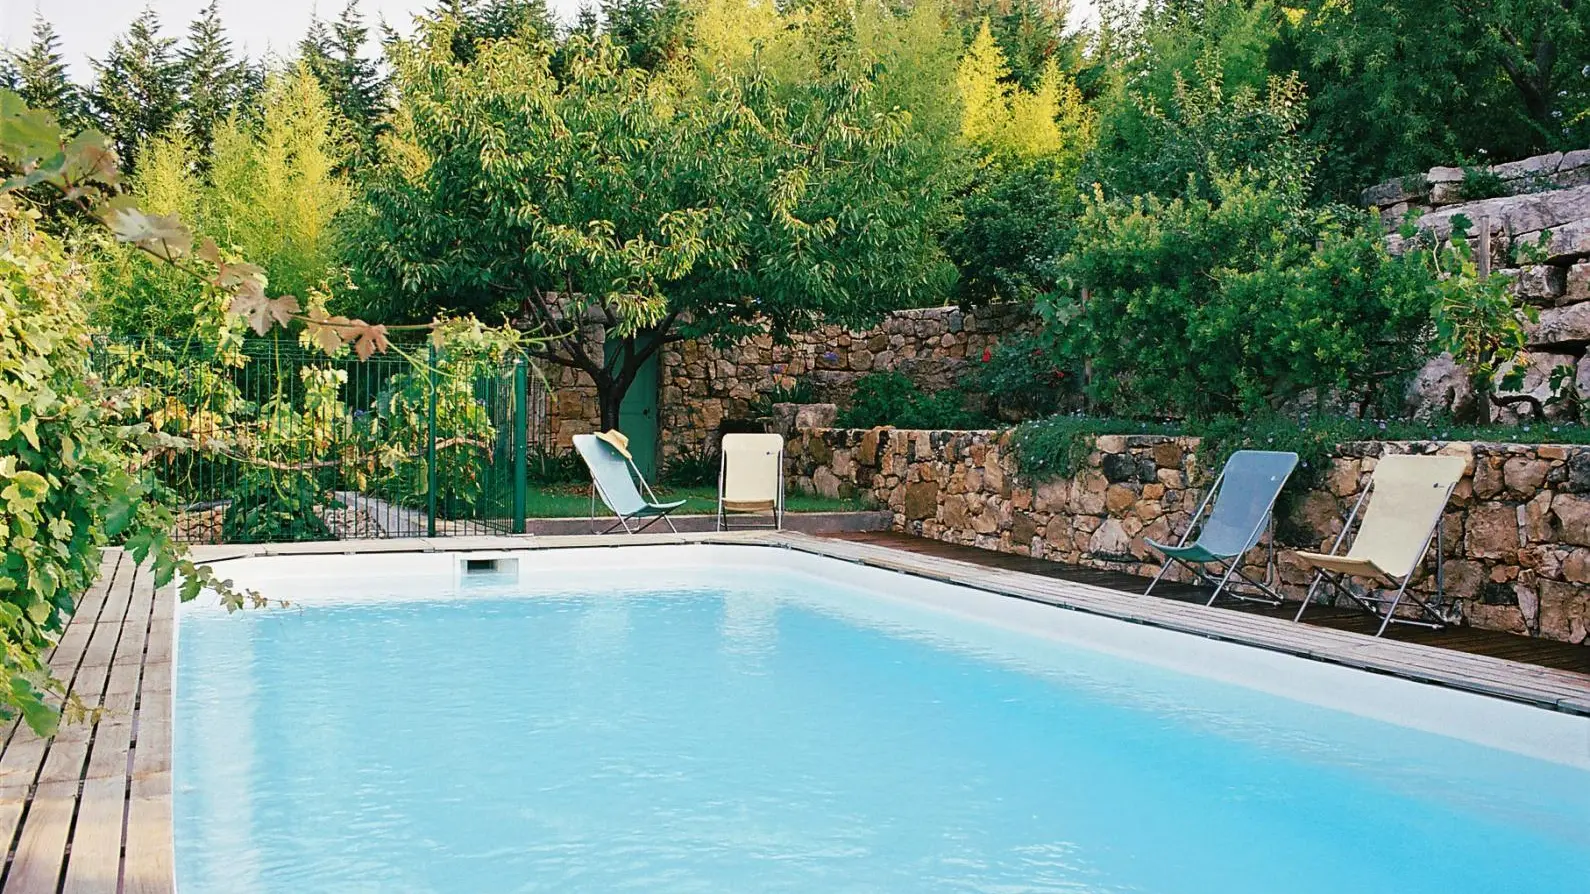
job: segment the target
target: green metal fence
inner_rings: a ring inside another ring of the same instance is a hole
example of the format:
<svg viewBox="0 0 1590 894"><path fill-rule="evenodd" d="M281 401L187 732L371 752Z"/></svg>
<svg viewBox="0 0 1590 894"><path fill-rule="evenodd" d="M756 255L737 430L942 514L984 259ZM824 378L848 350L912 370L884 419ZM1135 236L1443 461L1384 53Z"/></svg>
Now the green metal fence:
<svg viewBox="0 0 1590 894"><path fill-rule="evenodd" d="M153 450L153 469L181 506L176 533L181 541L205 543L407 537L524 531L528 451L544 440L545 390L533 386L526 358L450 352L427 343L403 345L363 362L354 357L331 358L283 338L247 340L229 351L197 342L102 339L96 346L97 366L127 406L128 417L145 420L154 431L190 441L193 449Z"/></svg>

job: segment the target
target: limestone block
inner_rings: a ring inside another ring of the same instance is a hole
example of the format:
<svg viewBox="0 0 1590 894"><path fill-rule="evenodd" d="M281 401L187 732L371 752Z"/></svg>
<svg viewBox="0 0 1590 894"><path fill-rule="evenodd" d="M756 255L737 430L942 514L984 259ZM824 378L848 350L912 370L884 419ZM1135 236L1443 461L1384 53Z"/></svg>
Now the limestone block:
<svg viewBox="0 0 1590 894"><path fill-rule="evenodd" d="M1112 518L1105 520L1093 534L1088 543L1088 552L1096 556L1118 556L1129 553L1131 538L1120 520Z"/></svg>
<svg viewBox="0 0 1590 894"><path fill-rule="evenodd" d="M1135 504L1138 499L1138 495L1132 488L1122 484L1112 484L1105 493L1105 509L1112 514L1118 515Z"/></svg>
<svg viewBox="0 0 1590 894"><path fill-rule="evenodd" d="M1573 643L1584 643L1590 635L1590 585L1553 581L1540 581L1540 603L1539 628L1541 636Z"/></svg>
<svg viewBox="0 0 1590 894"><path fill-rule="evenodd" d="M1508 402L1510 398L1528 397L1545 408L1547 418L1555 418L1565 413L1568 409L1560 403L1546 406L1553 396L1551 381L1556 370L1562 366L1576 364L1578 359L1575 355L1541 351L1531 351L1522 383L1515 389L1504 388L1499 384L1511 374L1514 364L1507 364L1497 371L1496 405L1492 411L1492 421L1512 422L1533 417L1531 401Z"/></svg>
<svg viewBox="0 0 1590 894"><path fill-rule="evenodd" d="M1503 468L1503 476L1507 487L1517 495L1526 498L1535 494L1544 483L1552 465L1548 461L1525 457L1514 457L1505 461Z"/></svg>
<svg viewBox="0 0 1590 894"><path fill-rule="evenodd" d="M1444 353L1429 360L1410 383L1404 399L1405 410L1415 418L1426 419L1437 416L1461 418L1472 409L1475 397L1471 379L1467 371L1457 363L1449 353Z"/></svg>
<svg viewBox="0 0 1590 894"><path fill-rule="evenodd" d="M1564 543L1582 546L1590 546L1590 496L1565 493L1559 493L1554 496L1552 503L1552 511L1558 535Z"/></svg>
<svg viewBox="0 0 1590 894"><path fill-rule="evenodd" d="M1532 304L1545 305L1552 305L1567 292L1567 268L1559 265L1542 264L1529 266L1521 269L1514 278L1516 294L1523 300Z"/></svg>
<svg viewBox="0 0 1590 894"><path fill-rule="evenodd" d="M1581 548L1570 552L1562 562L1560 568L1561 576L1567 581L1577 583L1590 584L1590 549Z"/></svg>
<svg viewBox="0 0 1590 894"><path fill-rule="evenodd" d="M1515 556L1520 544L1519 508L1509 504L1489 503L1474 507L1469 512L1466 541L1467 553L1470 557L1511 560Z"/></svg>
<svg viewBox="0 0 1590 894"><path fill-rule="evenodd" d="M1540 313L1538 323L1526 324L1527 344L1533 348L1580 346L1590 344L1590 301L1545 309Z"/></svg>

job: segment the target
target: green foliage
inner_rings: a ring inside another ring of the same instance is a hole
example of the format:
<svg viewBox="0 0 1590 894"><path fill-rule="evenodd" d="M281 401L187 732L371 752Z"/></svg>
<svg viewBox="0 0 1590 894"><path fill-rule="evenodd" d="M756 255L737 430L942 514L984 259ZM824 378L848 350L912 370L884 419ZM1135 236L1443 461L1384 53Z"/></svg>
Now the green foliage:
<svg viewBox="0 0 1590 894"><path fill-rule="evenodd" d="M51 112L70 129L75 130L87 125L88 109L82 93L70 80L60 48L58 35L51 24L37 13L33 22L32 41L22 53L4 55L11 69L12 87L30 107Z"/></svg>
<svg viewBox="0 0 1590 894"><path fill-rule="evenodd" d="M336 218L352 200L352 186L339 171L348 153L336 118L313 77L302 68L270 77L261 99L261 119L258 123L233 115L215 128L207 165L200 165L200 147L180 128L146 146L132 192L145 210L196 222L226 246L234 261L246 256L264 265L272 289L307 298L344 279ZM96 321L114 334L185 333L206 313L217 312L213 296L207 300L203 281L138 248L110 245L99 255Z"/></svg>
<svg viewBox="0 0 1590 894"><path fill-rule="evenodd" d="M140 454L159 443L143 426L124 426L122 398L91 372L88 353L89 331L81 305L89 284L58 242L35 229L36 213L18 210L10 198L0 196L0 539L5 546L0 581L0 717L23 715L30 727L44 735L53 734L65 688L50 678L42 657L72 611L76 599L98 576L101 547L123 537L139 559L155 556L157 583L167 583L175 568L174 558L165 550L171 517L158 498L154 481L141 469Z"/></svg>
<svg viewBox="0 0 1590 894"><path fill-rule="evenodd" d="M1374 0L1346 3L1325 0L1296 3L1300 14L1288 18L1276 63L1299 71L1313 97L1309 136L1328 149L1322 169L1322 190L1328 195L1353 199L1366 184L1460 159L1510 160L1548 150L1582 148L1590 137L1590 90L1582 73L1590 54L1590 5L1556 0L1513 0L1491 3L1453 2L1449 0Z"/></svg>
<svg viewBox="0 0 1590 894"><path fill-rule="evenodd" d="M1508 191L1504 180L1488 167L1465 166L1463 170L1464 176L1458 187L1461 197L1464 201L1474 201L1507 195Z"/></svg>
<svg viewBox="0 0 1590 894"><path fill-rule="evenodd" d="M893 426L898 428L959 430L981 428L987 421L977 414L965 409L965 395L953 389L932 393L924 392L908 376L896 371L870 373L857 379L849 405L841 409L836 425L846 428L868 428L876 426Z"/></svg>
<svg viewBox="0 0 1590 894"><path fill-rule="evenodd" d="M1165 200L1152 196L1121 200L1095 199L1088 204L1071 250L1060 263L1061 275L1077 290L1040 305L1064 366L1092 365L1088 394L1101 405L1126 414L1207 417L1277 409L1291 401L1308 400L1324 405L1375 406L1421 361L1421 340L1437 301L1434 279L1419 257L1388 255L1377 222L1365 213L1344 211L1321 217L1298 207L1293 194L1240 182L1216 181L1217 202L1194 197Z"/></svg>
<svg viewBox="0 0 1590 894"><path fill-rule="evenodd" d="M978 32L986 26L1008 62L1010 79L1018 86L1031 90L1041 81L1048 66L1057 65L1064 71L1074 70L1078 64L1083 36L1065 31L1071 4L1062 0L958 0L951 5L955 16L962 26L964 40L968 45L976 40Z"/></svg>
<svg viewBox="0 0 1590 894"><path fill-rule="evenodd" d="M561 449L553 445L536 443L527 446L527 478L532 485L555 485L579 483L589 478L586 468L576 452L569 449Z"/></svg>
<svg viewBox="0 0 1590 894"><path fill-rule="evenodd" d="M720 460L719 455L704 448L682 450L667 459L660 479L672 487L698 487L717 483L720 470Z"/></svg>
<svg viewBox="0 0 1590 894"><path fill-rule="evenodd" d="M1099 152L1088 162L1088 174L1102 183L1108 196L1140 195L1214 197L1220 178L1238 178L1287 195L1300 204L1312 188L1313 170L1319 150L1296 136L1305 111L1304 87L1295 77L1272 78L1262 90L1243 85L1232 88L1215 58L1204 58L1190 75L1174 74L1169 95L1163 102L1134 92L1126 99L1136 108L1133 131L1106 131L1101 137Z"/></svg>
<svg viewBox="0 0 1590 894"><path fill-rule="evenodd" d="M1176 434L1178 430L1165 423L1115 418L1074 415L1058 415L1023 423L1014 429L1012 440L1021 472L1035 480L1072 477L1084 466L1089 456L1096 448L1096 439L1101 435L1161 435Z"/></svg>
<svg viewBox="0 0 1590 894"><path fill-rule="evenodd" d="M1438 349L1450 352L1456 361L1470 371L1481 399L1480 410L1486 411L1485 401L1492 398L1500 372L1503 387L1514 388L1520 384L1526 367L1527 324L1538 322L1539 312L1532 306L1516 304L1509 279L1496 274L1481 277L1468 238L1470 221L1462 214L1454 216L1450 242L1439 246L1426 246L1426 257L1437 276L1435 285L1439 296L1435 317L1435 343Z"/></svg>
<svg viewBox="0 0 1590 894"><path fill-rule="evenodd" d="M369 33L358 8L358 0L348 0L336 22L329 26L317 18L312 21L308 32L299 45L300 62L316 80L331 106L340 116L349 133L351 143L358 158L363 161L373 161L376 137L385 132L384 119L389 110L385 94L387 85L375 62L362 55Z"/></svg>
<svg viewBox="0 0 1590 894"><path fill-rule="evenodd" d="M126 170L134 170L137 153L144 144L167 132L177 120L182 104L180 64L176 56L176 39L161 36L159 19L152 5L148 6L132 23L127 33L116 38L104 59L95 61L96 80L88 96L95 115L111 138Z"/></svg>
<svg viewBox="0 0 1590 894"><path fill-rule="evenodd" d="M1229 172L1253 159L1272 158L1271 144L1280 141L1289 152L1296 151L1295 141L1286 141L1302 113L1302 87L1284 71L1272 73L1267 64L1278 16L1270 0L1204 0L1194 3L1150 0L1139 10L1108 3L1100 10L1104 21L1100 37L1105 88L1100 99L1099 153L1088 164L1089 179L1101 182L1111 195L1145 194L1176 195L1190 187L1195 192L1208 189L1211 168Z"/></svg>
<svg viewBox="0 0 1590 894"><path fill-rule="evenodd" d="M231 43L220 20L217 0L212 0L189 25L187 42L178 53L179 84L182 95L181 124L198 151L201 161L207 157L216 128L233 114L251 103L260 86L258 72L245 61L234 57Z"/></svg>
<svg viewBox="0 0 1590 894"><path fill-rule="evenodd" d="M666 341L689 336L734 337L770 324L775 334L822 321L860 321L943 292L952 272L931 236L942 213L943 185L901 112L877 107L870 84L837 71L817 82L780 83L766 69L718 79L700 92L626 65L617 47L575 36L563 48L562 75L553 73L551 47L527 35L477 43L474 58L461 60L451 49L457 23L445 20L392 52L401 100L386 162L373 177L353 248L361 279L386 315L422 316L437 308L468 309L489 317L524 314L550 339L533 349L540 358L588 373L597 385L604 426L615 424L623 394L643 364ZM593 357L573 323L589 313L604 321L609 352Z"/></svg>
<svg viewBox="0 0 1590 894"><path fill-rule="evenodd" d="M993 415L1003 419L1026 419L1054 414L1077 390L1073 373L1056 365L1054 352L1045 340L1031 336L1019 336L1006 339L991 351L987 360L974 367L965 384L968 388L989 398Z"/></svg>
<svg viewBox="0 0 1590 894"><path fill-rule="evenodd" d="M955 294L963 308L1001 301L1027 302L1056 289L1052 260L1068 247L1083 200L1075 185L1075 170L1058 157L1052 156L1023 161L1015 160L980 167L960 203L958 220L943 237L945 249L960 271Z"/></svg>
<svg viewBox="0 0 1590 894"><path fill-rule="evenodd" d="M331 540L332 532L319 513L326 500L312 475L302 472L276 474L253 468L239 478L223 517L222 535L225 541L231 543L259 543Z"/></svg>
<svg viewBox="0 0 1590 894"><path fill-rule="evenodd" d="M443 328L445 349L411 353L409 370L392 377L376 399L369 435L378 446L379 471L371 484L371 491L412 507L426 506L430 496L430 472L426 448L432 436L432 405L434 409L436 503L440 512L454 518L477 518L488 492L490 461L499 438L488 404L476 389L503 366L517 348L518 339L506 330L487 330L469 320Z"/></svg>

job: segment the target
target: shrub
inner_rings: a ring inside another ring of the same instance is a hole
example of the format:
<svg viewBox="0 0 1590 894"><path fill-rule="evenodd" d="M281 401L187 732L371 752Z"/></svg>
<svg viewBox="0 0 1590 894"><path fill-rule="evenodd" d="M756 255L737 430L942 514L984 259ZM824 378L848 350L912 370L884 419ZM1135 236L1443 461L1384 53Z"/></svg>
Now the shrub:
<svg viewBox="0 0 1590 894"><path fill-rule="evenodd" d="M988 423L984 417L964 409L964 395L954 389L931 393L924 392L908 377L897 371L868 373L857 380L850 404L840 412L837 423L840 427L863 428L883 425L914 429L966 429L983 427Z"/></svg>
<svg viewBox="0 0 1590 894"><path fill-rule="evenodd" d="M584 465L573 450L564 450L550 445L532 444L527 447L527 476L530 483L536 485L558 485L584 482L588 478Z"/></svg>
<svg viewBox="0 0 1590 894"><path fill-rule="evenodd" d="M1075 393L1074 376L1056 364L1056 354L1044 340L1031 336L1023 336L1003 341L990 352L989 356L966 377L966 386L989 397L991 414L1002 419L1021 419L1049 415L1058 411L1068 396Z"/></svg>
<svg viewBox="0 0 1590 894"><path fill-rule="evenodd" d="M1074 291L1039 305L1063 365L1092 365L1086 392L1106 410L1133 416L1211 417L1275 411L1299 401L1324 406L1375 406L1400 397L1401 384L1419 366L1438 297L1434 276L1416 252L1398 258L1387 253L1377 219L1368 213L1345 209L1317 212L1301 207L1292 193L1238 180L1220 180L1216 197L1091 199L1072 249L1059 264Z"/></svg>
<svg viewBox="0 0 1590 894"><path fill-rule="evenodd" d="M312 475L302 472L273 473L269 470L247 468L238 480L231 500L223 517L222 532L225 541L235 543L258 543L332 540L332 532L319 513L320 507L328 502Z"/></svg>
<svg viewBox="0 0 1590 894"><path fill-rule="evenodd" d="M688 487L712 485L718 481L720 463L718 455L703 448L691 450L682 450L667 461L661 475L662 480L670 485L678 487Z"/></svg>

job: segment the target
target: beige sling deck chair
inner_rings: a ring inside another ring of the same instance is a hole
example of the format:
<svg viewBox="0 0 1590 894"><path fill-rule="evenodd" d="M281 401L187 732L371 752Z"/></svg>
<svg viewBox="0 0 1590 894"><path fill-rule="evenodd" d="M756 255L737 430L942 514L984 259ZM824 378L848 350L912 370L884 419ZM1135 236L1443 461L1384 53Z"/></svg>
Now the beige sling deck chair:
<svg viewBox="0 0 1590 894"><path fill-rule="evenodd" d="M717 527L719 531L734 527L770 527L781 530L784 501L783 438L777 434L732 433L723 435L721 446L719 497ZM730 516L768 515L768 522L764 525L753 522L731 526Z"/></svg>
<svg viewBox="0 0 1590 894"><path fill-rule="evenodd" d="M1358 500L1329 554L1299 551L1297 558L1318 571L1294 620L1300 620L1322 581L1382 619L1376 636L1380 636L1392 622L1436 628L1444 627L1448 620L1439 608L1446 609L1442 575L1441 518L1451 494L1464 472L1466 460L1452 456L1393 455L1380 458L1368 487ZM1429 549L1432 539L1436 540L1436 605L1407 590ZM1362 596L1347 586L1347 578L1362 579L1381 586ZM1405 599L1420 610L1415 618L1399 618L1395 612ZM1361 511L1362 519L1352 545L1345 555L1339 552ZM1396 593L1389 598L1377 594L1393 587Z"/></svg>

